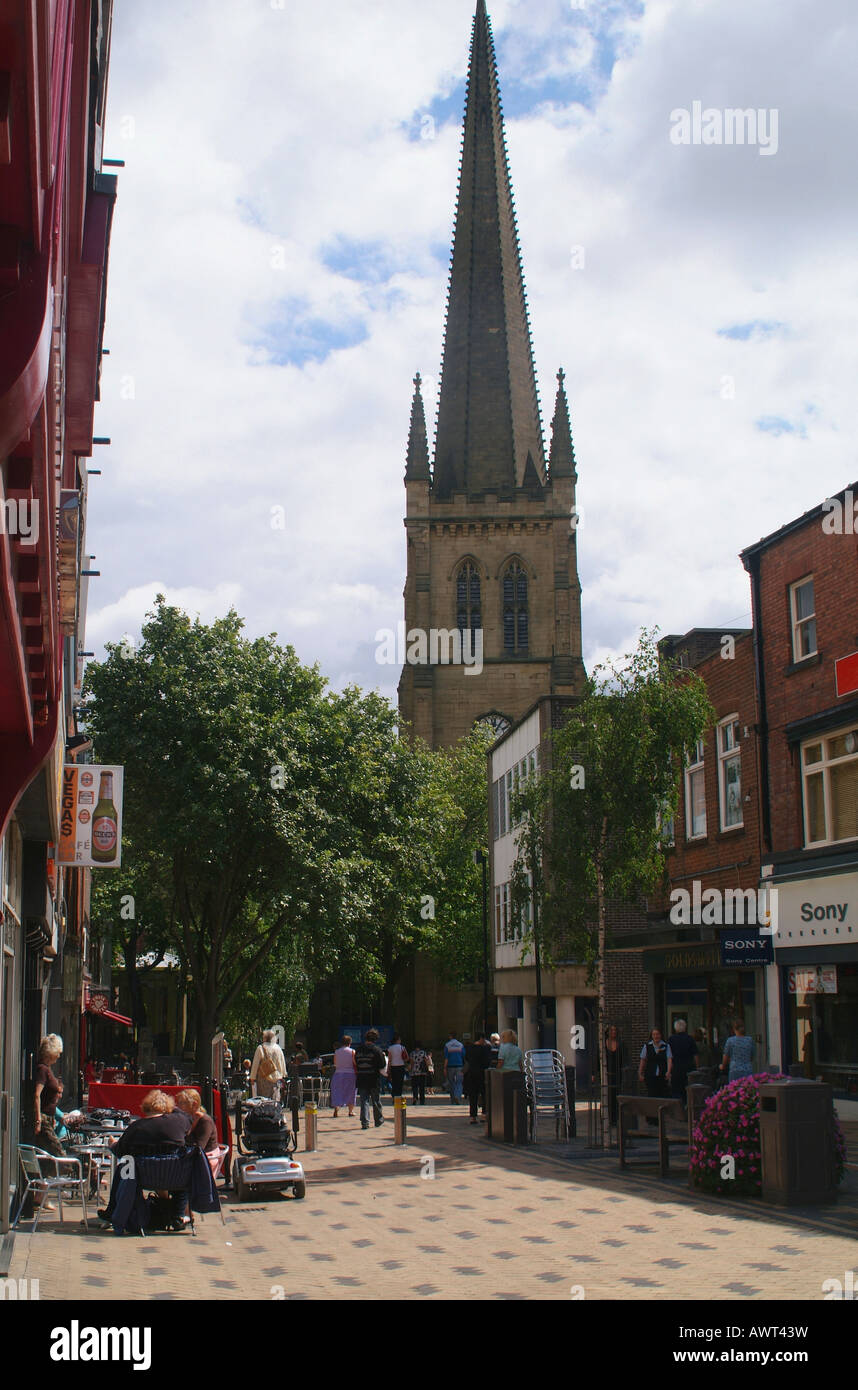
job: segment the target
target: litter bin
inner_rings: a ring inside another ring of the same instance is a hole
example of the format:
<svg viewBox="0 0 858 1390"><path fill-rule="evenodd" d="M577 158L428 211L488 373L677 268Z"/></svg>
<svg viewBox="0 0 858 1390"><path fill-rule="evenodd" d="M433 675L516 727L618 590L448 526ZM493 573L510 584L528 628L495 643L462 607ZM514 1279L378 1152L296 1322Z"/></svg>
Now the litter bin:
<svg viewBox="0 0 858 1390"><path fill-rule="evenodd" d="M525 1079L522 1072L504 1072L492 1067L487 1073L488 1086L487 1093L487 1137L495 1141L511 1143L516 1141L515 1110L518 1093L524 1093ZM526 1103L526 1096L522 1095L518 1103Z"/></svg>
<svg viewBox="0 0 858 1390"><path fill-rule="evenodd" d="M834 1200L836 1196L834 1163L832 1090L830 1086L810 1081L796 1079L787 1081L761 1083L760 1089L761 1193L763 1200L781 1205L817 1204Z"/></svg>

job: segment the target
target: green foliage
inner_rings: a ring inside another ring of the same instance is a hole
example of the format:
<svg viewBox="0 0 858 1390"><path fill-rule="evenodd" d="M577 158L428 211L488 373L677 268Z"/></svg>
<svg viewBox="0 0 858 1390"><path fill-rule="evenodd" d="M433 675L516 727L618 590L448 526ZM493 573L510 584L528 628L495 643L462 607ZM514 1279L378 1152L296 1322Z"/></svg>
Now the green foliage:
<svg viewBox="0 0 858 1390"><path fill-rule="evenodd" d="M523 896L522 874L529 863L536 868L536 899L541 912L544 944L549 955L576 955L593 964L600 955L596 927L598 901L633 901L654 888L665 871L667 852L661 825L675 815L685 754L712 721L712 710L703 681L693 672L678 673L660 658L654 634L643 633L638 648L619 667L596 669L585 692L545 752L548 765L513 801L514 813L525 817L522 861L516 869L514 899L520 903Z"/></svg>
<svg viewBox="0 0 858 1390"><path fill-rule="evenodd" d="M340 695L329 693L317 669L301 666L292 648L280 648L272 637L248 640L234 611L209 626L191 619L159 596L136 648L108 644L108 659L87 669L88 726L99 760L124 765L123 869L98 874L94 914L118 923L121 892L133 893L145 943L175 950L192 980L200 1058L210 1033L225 1020L240 1028L299 1021L315 981L340 975L369 996L391 988L416 951L427 947L453 981L471 977L481 956L480 887L471 851L486 844L485 741L477 734L451 753L434 753L399 736L396 713L380 695L349 688ZM123 949L126 959L140 939L129 922ZM433 897L435 917L420 910Z"/></svg>

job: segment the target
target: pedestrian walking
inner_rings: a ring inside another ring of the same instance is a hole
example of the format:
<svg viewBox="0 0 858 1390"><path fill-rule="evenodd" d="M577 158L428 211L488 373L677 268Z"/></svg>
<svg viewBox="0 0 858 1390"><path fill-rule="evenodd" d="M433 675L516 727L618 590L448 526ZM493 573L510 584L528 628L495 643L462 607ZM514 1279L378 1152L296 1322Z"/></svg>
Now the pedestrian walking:
<svg viewBox="0 0 858 1390"><path fill-rule="evenodd" d="M276 1033L272 1028L263 1031L262 1042L257 1048L251 1065L249 1077L252 1095L270 1099L278 1095L280 1083L287 1075L285 1059L282 1050L276 1040Z"/></svg>
<svg viewBox="0 0 858 1390"><path fill-rule="evenodd" d="M497 1032L493 1032L490 1036L489 1041L492 1055L491 1066L496 1067L498 1059L500 1043L500 1036Z"/></svg>
<svg viewBox="0 0 858 1390"><path fill-rule="evenodd" d="M462 1097L462 1093L465 1053L464 1045L457 1039L455 1033L451 1032L444 1048L444 1074L449 1090L452 1103L458 1106Z"/></svg>
<svg viewBox="0 0 858 1390"><path fill-rule="evenodd" d="M492 1050L483 1032L479 1032L475 1041L467 1046L465 1060L464 1089L469 1100L470 1124L478 1124L477 1111L479 1106L484 1116L486 1111L486 1070L491 1064Z"/></svg>
<svg viewBox="0 0 858 1390"><path fill-rule="evenodd" d="M365 1040L355 1048L355 1061L357 1088L360 1106L361 1127L366 1130L369 1126L370 1104L372 1107L375 1126L380 1127L384 1121L380 1099L380 1078L387 1064L385 1053L377 1046L378 1032L374 1029L369 1029L365 1036Z"/></svg>
<svg viewBox="0 0 858 1390"><path fill-rule="evenodd" d="M670 1049L659 1028L653 1028L647 1041L642 1048L640 1054L639 1079L645 1083L648 1097L667 1097L672 1061Z"/></svg>
<svg viewBox="0 0 858 1390"><path fill-rule="evenodd" d="M415 1104L426 1105L426 1086L428 1081L433 1073L433 1065L431 1055L424 1048L421 1042L416 1041L410 1056L410 1075L413 1100Z"/></svg>
<svg viewBox="0 0 858 1390"><path fill-rule="evenodd" d="M676 1019L668 1043L672 1061L671 1078L671 1095L686 1104L686 1092L688 1084L688 1074L696 1067L697 1047L695 1039L687 1034L687 1021L683 1019Z"/></svg>
<svg viewBox="0 0 858 1390"><path fill-rule="evenodd" d="M745 1026L742 1020L736 1019L733 1023L733 1036L727 1039L724 1045L724 1052L720 1068L721 1073L728 1071L728 1082L752 1075L756 1043L745 1035Z"/></svg>
<svg viewBox="0 0 858 1390"><path fill-rule="evenodd" d="M334 1051L334 1070L331 1080L330 1098L333 1109L333 1117L337 1118L339 1107L348 1106L348 1116L353 1117L356 1094L356 1076L355 1057L351 1035L343 1035L339 1048Z"/></svg>
<svg viewBox="0 0 858 1390"><path fill-rule="evenodd" d="M395 1032L393 1039L388 1048L388 1075L390 1082L392 1097L402 1097L406 1068L409 1062L409 1055L402 1043L400 1034Z"/></svg>

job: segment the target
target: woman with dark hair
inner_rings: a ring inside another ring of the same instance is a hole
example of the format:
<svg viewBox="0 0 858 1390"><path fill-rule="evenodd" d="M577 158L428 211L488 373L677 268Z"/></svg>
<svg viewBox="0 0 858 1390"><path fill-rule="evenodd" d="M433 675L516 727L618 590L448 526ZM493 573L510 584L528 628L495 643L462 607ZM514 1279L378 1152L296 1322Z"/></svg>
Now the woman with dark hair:
<svg viewBox="0 0 858 1390"><path fill-rule="evenodd" d="M615 1126L618 1122L618 1106L617 1099L622 1082L622 1074L624 1062L624 1050L618 1027L612 1024L607 1027L605 1035L606 1069L609 1100L610 1123Z"/></svg>
<svg viewBox="0 0 858 1390"><path fill-rule="evenodd" d="M388 1073L393 1097L401 1097L402 1093L406 1069L409 1061L409 1055L401 1040L401 1035L396 1032L388 1048Z"/></svg>

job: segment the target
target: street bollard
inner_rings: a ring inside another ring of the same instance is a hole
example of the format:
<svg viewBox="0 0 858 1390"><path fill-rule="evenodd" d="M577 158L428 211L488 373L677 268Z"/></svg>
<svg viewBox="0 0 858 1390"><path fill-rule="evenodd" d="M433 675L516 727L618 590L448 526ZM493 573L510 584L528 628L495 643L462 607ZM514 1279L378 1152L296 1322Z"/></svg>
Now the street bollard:
<svg viewBox="0 0 858 1390"><path fill-rule="evenodd" d="M406 1097L394 1097L394 1145L405 1145L407 1141Z"/></svg>
<svg viewBox="0 0 858 1390"><path fill-rule="evenodd" d="M313 1102L309 1102L305 1107L305 1151L309 1152L316 1150L316 1123L318 1111L317 1105Z"/></svg>

